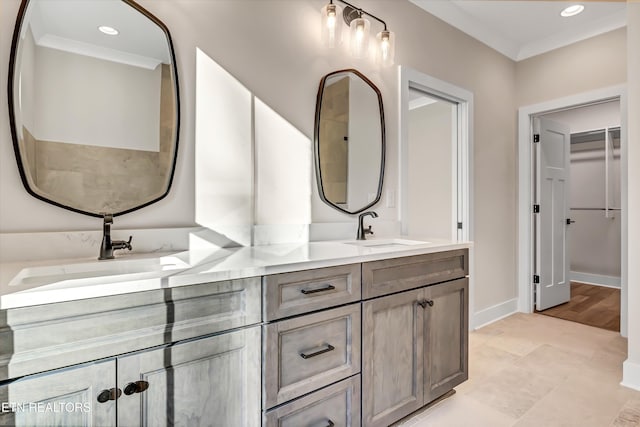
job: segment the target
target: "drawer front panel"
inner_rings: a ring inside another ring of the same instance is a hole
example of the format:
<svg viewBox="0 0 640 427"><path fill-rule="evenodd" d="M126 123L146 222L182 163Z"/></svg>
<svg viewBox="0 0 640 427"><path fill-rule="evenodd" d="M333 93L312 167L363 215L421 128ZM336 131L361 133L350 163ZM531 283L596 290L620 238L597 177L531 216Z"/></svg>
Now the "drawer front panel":
<svg viewBox="0 0 640 427"><path fill-rule="evenodd" d="M264 277L264 319L269 321L344 304L360 300L361 295L360 288L361 279L360 270L360 264L348 265L288 273L277 274Z"/></svg>
<svg viewBox="0 0 640 427"><path fill-rule="evenodd" d="M267 412L264 417L264 427L290 427L311 426L360 427L360 375L352 377Z"/></svg>
<svg viewBox="0 0 640 427"><path fill-rule="evenodd" d="M369 262L362 264L363 299L368 299L415 288L468 276L468 249L457 250L407 257Z"/></svg>
<svg viewBox="0 0 640 427"><path fill-rule="evenodd" d="M360 342L361 336L360 317L360 304L353 304L348 306L270 324L265 326L264 368L264 408L269 408L360 372Z"/></svg>

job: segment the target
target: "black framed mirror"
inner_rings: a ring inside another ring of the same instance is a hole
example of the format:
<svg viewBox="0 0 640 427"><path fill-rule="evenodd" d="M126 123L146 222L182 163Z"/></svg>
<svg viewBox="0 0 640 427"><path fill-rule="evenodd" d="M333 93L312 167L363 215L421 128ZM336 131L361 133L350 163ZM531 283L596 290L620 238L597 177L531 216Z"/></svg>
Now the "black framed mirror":
<svg viewBox="0 0 640 427"><path fill-rule="evenodd" d="M384 174L385 156L385 127L383 103L380 91L371 81L355 69L346 69L329 73L321 79L317 96L314 134L316 175L320 197L327 204L340 211L350 214L357 214L376 204L381 198Z"/></svg>
<svg viewBox="0 0 640 427"><path fill-rule="evenodd" d="M75 212L98 217L105 213L117 216L142 208L163 198L168 194L173 179L178 147L179 119L179 94L176 62L170 32L160 20L131 0L80 1L76 0L22 0L14 31L9 66L8 92L9 111L13 144L21 179L27 191L38 199Z"/></svg>

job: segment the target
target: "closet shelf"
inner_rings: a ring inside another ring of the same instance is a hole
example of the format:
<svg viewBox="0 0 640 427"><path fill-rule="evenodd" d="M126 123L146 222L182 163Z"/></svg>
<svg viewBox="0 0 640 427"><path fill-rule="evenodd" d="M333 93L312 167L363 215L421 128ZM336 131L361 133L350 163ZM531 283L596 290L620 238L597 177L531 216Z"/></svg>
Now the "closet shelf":
<svg viewBox="0 0 640 427"><path fill-rule="evenodd" d="M611 134L612 138L615 140L620 138L620 127L612 127L607 129L600 129L589 131L579 132L571 134L571 144L576 144L589 142L602 141L605 139L605 132L608 130Z"/></svg>

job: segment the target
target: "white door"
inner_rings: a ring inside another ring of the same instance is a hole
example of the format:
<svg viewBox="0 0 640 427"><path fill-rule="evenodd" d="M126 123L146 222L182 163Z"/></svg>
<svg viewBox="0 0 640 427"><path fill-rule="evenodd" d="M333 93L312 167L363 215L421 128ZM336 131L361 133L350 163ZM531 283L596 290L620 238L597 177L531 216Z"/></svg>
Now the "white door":
<svg viewBox="0 0 640 427"><path fill-rule="evenodd" d="M536 234L535 245L535 270L540 279L536 287L536 310L543 310L570 301L569 259L567 229L570 164L570 131L567 125L538 117L534 121L534 134L539 136L539 143L534 143L536 154L536 202L539 206L539 213L534 213Z"/></svg>

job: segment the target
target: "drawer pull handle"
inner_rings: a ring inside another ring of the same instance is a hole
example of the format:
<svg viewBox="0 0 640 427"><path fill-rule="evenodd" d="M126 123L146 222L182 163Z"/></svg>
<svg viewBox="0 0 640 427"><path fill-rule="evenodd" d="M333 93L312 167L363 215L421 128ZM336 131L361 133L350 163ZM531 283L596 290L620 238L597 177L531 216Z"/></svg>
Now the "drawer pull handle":
<svg viewBox="0 0 640 427"><path fill-rule="evenodd" d="M327 348L325 348L316 352L308 354L304 353L300 353L300 355L303 359L307 359L326 353L331 351L335 349L335 347L329 344L327 344Z"/></svg>
<svg viewBox="0 0 640 427"><path fill-rule="evenodd" d="M335 423L330 419L328 419L328 423L326 427L334 427L335 425Z"/></svg>
<svg viewBox="0 0 640 427"><path fill-rule="evenodd" d="M149 383L145 381L135 381L137 382L132 382L127 385L124 390L124 394L127 395L131 395L136 393L140 393L146 391L149 387Z"/></svg>
<svg viewBox="0 0 640 427"><path fill-rule="evenodd" d="M315 289L310 290L304 289L301 290L301 293L305 295L312 294L320 292L335 290L336 289L335 286L331 285L327 285L326 287Z"/></svg>

